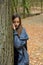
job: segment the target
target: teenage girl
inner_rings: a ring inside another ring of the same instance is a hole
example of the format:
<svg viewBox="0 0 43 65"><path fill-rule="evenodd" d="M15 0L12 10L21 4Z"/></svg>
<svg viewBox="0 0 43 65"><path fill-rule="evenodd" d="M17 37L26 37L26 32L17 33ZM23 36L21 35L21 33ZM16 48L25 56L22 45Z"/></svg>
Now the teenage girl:
<svg viewBox="0 0 43 65"><path fill-rule="evenodd" d="M13 31L13 35L14 47L14 65L29 65L29 56L27 52L27 40L29 39L25 29L24 30L24 26L23 28L21 22L21 17L17 14L16 14L12 16L12 21Z"/></svg>

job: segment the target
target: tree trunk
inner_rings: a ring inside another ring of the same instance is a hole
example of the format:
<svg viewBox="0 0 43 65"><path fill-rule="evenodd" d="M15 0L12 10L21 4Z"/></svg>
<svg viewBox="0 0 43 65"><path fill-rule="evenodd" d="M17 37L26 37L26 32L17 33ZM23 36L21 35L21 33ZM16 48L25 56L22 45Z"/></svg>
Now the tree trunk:
<svg viewBox="0 0 43 65"><path fill-rule="evenodd" d="M13 33L11 25L12 24L11 19L11 0L0 0L0 65L13 65L14 60L13 57L14 53L13 52L13 34L12 31Z"/></svg>
<svg viewBox="0 0 43 65"><path fill-rule="evenodd" d="M25 0L22 0L23 8L23 16L25 19Z"/></svg>

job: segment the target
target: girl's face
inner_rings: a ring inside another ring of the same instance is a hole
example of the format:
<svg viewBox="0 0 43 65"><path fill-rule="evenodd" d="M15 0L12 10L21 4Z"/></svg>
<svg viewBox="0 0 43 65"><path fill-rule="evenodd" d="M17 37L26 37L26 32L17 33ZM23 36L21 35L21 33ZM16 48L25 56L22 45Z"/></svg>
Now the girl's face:
<svg viewBox="0 0 43 65"><path fill-rule="evenodd" d="M15 28L18 28L20 23L20 21L18 17L16 17L13 21L14 26L15 24Z"/></svg>

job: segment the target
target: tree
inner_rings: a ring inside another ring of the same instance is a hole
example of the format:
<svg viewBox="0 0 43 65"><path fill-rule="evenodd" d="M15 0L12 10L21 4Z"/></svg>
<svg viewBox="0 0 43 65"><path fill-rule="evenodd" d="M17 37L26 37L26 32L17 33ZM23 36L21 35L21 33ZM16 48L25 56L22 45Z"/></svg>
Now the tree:
<svg viewBox="0 0 43 65"><path fill-rule="evenodd" d="M14 6L13 11L15 8L15 12L18 13L17 8L18 10L18 0L12 0L13 8Z"/></svg>
<svg viewBox="0 0 43 65"><path fill-rule="evenodd" d="M41 14L42 12L42 0L41 1Z"/></svg>
<svg viewBox="0 0 43 65"><path fill-rule="evenodd" d="M11 23L12 25L11 18L11 0L0 0L0 65L13 65L13 59L14 61L13 57L14 53L13 55L13 37Z"/></svg>
<svg viewBox="0 0 43 65"><path fill-rule="evenodd" d="M27 11L28 15L30 14L29 7L30 9L30 4L31 0L22 0L23 6L23 17L25 17L25 9Z"/></svg>

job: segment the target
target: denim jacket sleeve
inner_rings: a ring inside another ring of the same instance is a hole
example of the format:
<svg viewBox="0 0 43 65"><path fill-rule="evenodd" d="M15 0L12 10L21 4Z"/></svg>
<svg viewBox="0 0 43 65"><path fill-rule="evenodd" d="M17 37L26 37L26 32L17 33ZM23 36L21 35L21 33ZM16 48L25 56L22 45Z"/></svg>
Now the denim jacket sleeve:
<svg viewBox="0 0 43 65"><path fill-rule="evenodd" d="M15 35L14 40L14 45L16 48L20 48L24 46L26 42L25 40L23 41L24 40L19 40L21 39L17 36L19 35Z"/></svg>
<svg viewBox="0 0 43 65"><path fill-rule="evenodd" d="M20 36L20 39L23 40L28 40L29 38L29 36L27 34L25 29L23 28L22 32Z"/></svg>
<svg viewBox="0 0 43 65"><path fill-rule="evenodd" d="M28 40L28 35L27 35L25 30L23 29L21 34L20 37L18 35L16 31L12 32L14 33L14 45L16 48L20 48L24 46L25 45L27 40Z"/></svg>

